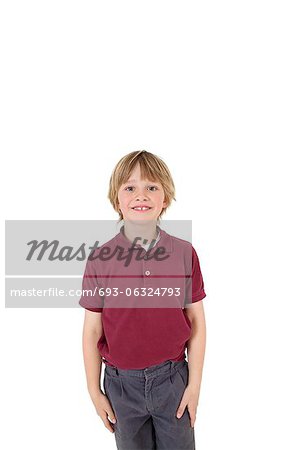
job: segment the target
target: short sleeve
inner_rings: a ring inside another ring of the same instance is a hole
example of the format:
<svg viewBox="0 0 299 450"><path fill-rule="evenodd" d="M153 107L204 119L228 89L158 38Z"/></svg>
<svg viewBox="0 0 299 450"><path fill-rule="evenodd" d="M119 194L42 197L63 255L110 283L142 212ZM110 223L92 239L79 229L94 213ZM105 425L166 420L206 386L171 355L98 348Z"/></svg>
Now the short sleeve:
<svg viewBox="0 0 299 450"><path fill-rule="evenodd" d="M204 287L204 283L202 275L198 256L194 248L192 246L192 303L198 302L199 301L203 299L206 295Z"/></svg>
<svg viewBox="0 0 299 450"><path fill-rule="evenodd" d="M102 312L103 308L104 296L99 295L99 289L102 287L98 281L99 274L97 273L96 266L96 260L87 259L85 270L82 282L82 286L81 297L79 301L79 305L88 310L95 312Z"/></svg>

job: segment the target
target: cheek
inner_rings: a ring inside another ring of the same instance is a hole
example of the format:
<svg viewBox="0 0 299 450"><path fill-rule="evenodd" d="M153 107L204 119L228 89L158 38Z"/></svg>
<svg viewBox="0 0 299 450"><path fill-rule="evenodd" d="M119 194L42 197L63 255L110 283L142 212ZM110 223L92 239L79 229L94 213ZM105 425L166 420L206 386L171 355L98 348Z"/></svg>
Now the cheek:
<svg viewBox="0 0 299 450"><path fill-rule="evenodd" d="M129 200L129 195L127 193L123 193L123 192L118 194L118 199L119 203L125 206L126 204Z"/></svg>
<svg viewBox="0 0 299 450"><path fill-rule="evenodd" d="M159 195L158 200L160 204L164 204L163 203L165 199L164 194L163 193Z"/></svg>

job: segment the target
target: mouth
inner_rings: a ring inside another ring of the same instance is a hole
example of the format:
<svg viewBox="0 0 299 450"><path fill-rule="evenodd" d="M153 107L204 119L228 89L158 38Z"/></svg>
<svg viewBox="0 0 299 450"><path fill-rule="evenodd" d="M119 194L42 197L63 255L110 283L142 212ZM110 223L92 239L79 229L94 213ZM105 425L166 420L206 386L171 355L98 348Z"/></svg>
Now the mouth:
<svg viewBox="0 0 299 450"><path fill-rule="evenodd" d="M153 208L150 207L135 207L131 209L135 210L133 211L144 212L148 211Z"/></svg>

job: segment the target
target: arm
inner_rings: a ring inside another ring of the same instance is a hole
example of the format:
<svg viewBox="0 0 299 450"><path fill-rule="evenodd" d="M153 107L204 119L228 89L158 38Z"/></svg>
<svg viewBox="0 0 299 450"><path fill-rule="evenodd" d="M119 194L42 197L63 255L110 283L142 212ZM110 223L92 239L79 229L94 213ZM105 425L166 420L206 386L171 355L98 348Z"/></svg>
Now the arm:
<svg viewBox="0 0 299 450"><path fill-rule="evenodd" d="M186 308L186 313L192 325L192 329L191 336L187 344L188 363L189 373L189 378L188 385L191 386L193 390L200 392L200 388L204 361L206 341L206 326L203 303L202 301L197 301Z"/></svg>
<svg viewBox="0 0 299 450"><path fill-rule="evenodd" d="M117 420L108 399L101 389L100 385L102 362L97 346L98 341L102 335L103 330L101 317L103 313L97 312L93 312L85 309L85 315L82 340L84 361L86 377L88 391L97 413L101 418L106 428L113 433L114 429L113 426L108 419L108 415L112 422Z"/></svg>
<svg viewBox="0 0 299 450"><path fill-rule="evenodd" d="M205 351L206 337L206 326L203 305L202 301L198 301L191 304L186 309L186 313L191 323L192 327L191 336L187 344L188 362L189 375L187 387L186 387L177 412L177 417L179 418L183 415L186 405L188 409L190 417L191 427L194 427L195 422L201 383L203 367Z"/></svg>
<svg viewBox="0 0 299 450"><path fill-rule="evenodd" d="M82 343L87 386L90 396L92 397L98 393L100 389L100 382L102 362L97 346L98 341L102 335L103 328L102 327L102 318L101 320L102 313L96 313L86 309L83 330Z"/></svg>

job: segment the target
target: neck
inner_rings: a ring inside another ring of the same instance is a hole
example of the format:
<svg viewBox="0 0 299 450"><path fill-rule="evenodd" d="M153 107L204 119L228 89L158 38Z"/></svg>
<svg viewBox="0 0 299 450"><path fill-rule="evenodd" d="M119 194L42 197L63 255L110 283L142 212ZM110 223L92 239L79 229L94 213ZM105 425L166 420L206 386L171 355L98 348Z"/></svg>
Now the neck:
<svg viewBox="0 0 299 450"><path fill-rule="evenodd" d="M124 236L132 242L137 238L141 238L141 242L147 240L149 244L151 241L156 239L158 235L157 222L152 220L148 221L144 220L132 221L124 220ZM140 241L137 242L140 243Z"/></svg>

